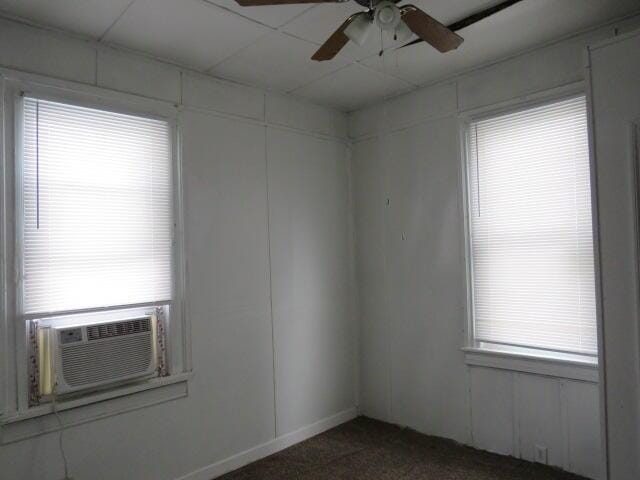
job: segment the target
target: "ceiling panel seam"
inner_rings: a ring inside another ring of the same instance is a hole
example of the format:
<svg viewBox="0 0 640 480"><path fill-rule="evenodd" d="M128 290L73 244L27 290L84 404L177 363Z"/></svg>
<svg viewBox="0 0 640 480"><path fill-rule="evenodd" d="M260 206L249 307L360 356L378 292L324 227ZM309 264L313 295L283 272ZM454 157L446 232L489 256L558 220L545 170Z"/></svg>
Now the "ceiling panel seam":
<svg viewBox="0 0 640 480"><path fill-rule="evenodd" d="M229 8L207 0L197 0L207 5L223 11L249 21L256 24L270 29L275 31L275 28L258 20L252 18L244 15Z"/></svg>
<svg viewBox="0 0 640 480"><path fill-rule="evenodd" d="M272 32L268 32L266 33L255 41L235 52L231 54L202 71L212 74L211 71L224 62L230 59L244 51L249 48L259 43L265 36L269 35L274 32L282 34L302 42L315 46L319 46L319 44L310 40L305 39L291 34L280 29L283 27L274 28L272 27L267 27L272 29ZM338 70L333 70L334 72Z"/></svg>
<svg viewBox="0 0 640 480"><path fill-rule="evenodd" d="M207 0L200 0L203 2L235 15L241 18L246 19L262 27L266 27L273 32L277 32L313 45L319 45L317 43L292 35L287 32L283 31L283 28L290 23L311 10L315 8L315 5L301 12L288 20L278 27L273 27L248 17L247 17L225 7L218 5ZM253 42L237 51L225 57L202 71L210 74L213 69L219 65L258 43L267 35L271 32L267 32Z"/></svg>
<svg viewBox="0 0 640 480"><path fill-rule="evenodd" d="M346 68L347 68L352 65L352 62L341 67L336 70L323 74L317 78L306 83L293 89L286 92L287 93L292 93L296 91L304 88L316 82L335 74Z"/></svg>
<svg viewBox="0 0 640 480"><path fill-rule="evenodd" d="M98 38L98 42L102 42L103 40L106 36L116 24L125 14L133 4L134 4L135 0L131 0L129 3L116 18L107 28Z"/></svg>
<svg viewBox="0 0 640 480"><path fill-rule="evenodd" d="M368 57L359 61L354 62L367 69L379 75L383 76L387 76L403 82L409 84L414 87L418 87L419 84L401 77L395 75L387 71L380 71L375 68L370 66L361 62L372 57Z"/></svg>
<svg viewBox="0 0 640 480"><path fill-rule="evenodd" d="M399 77L386 73L381 72L373 68L363 64L358 61L354 61L343 66L336 70L327 73L304 84L286 92L287 94L292 94L330 76L335 74L344 69L356 64L370 71L379 77L384 78L386 77L406 83L410 88L397 91L392 95L397 96L402 95L419 88L419 85Z"/></svg>
<svg viewBox="0 0 640 480"><path fill-rule="evenodd" d="M260 42L268 35L273 32L268 32L263 35L259 37L254 41L243 47L224 57L212 65L208 67L203 70L204 73L212 74L212 70L219 65L255 45Z"/></svg>

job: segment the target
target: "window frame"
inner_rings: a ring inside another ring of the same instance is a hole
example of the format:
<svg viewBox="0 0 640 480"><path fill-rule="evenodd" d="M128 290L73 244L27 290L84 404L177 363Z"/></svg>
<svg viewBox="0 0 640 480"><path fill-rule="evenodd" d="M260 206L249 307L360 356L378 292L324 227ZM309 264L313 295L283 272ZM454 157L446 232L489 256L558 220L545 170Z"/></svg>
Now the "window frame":
<svg viewBox="0 0 640 480"><path fill-rule="evenodd" d="M167 329L168 359L169 376L132 384L118 385L109 390L90 392L83 396L58 403L58 410L63 411L104 401L122 404L122 400L131 408L138 408L150 402L143 394L148 389L158 389L154 403L165 400L161 390L167 390L166 400L176 398L177 392L173 384L184 383L183 396L188 393L187 382L192 377L190 327L186 310L183 200L180 120L179 109L170 103L66 81L52 80L41 76L4 70L0 74L0 170L3 174L3 180L0 184L0 237L2 244L0 255L0 305L4 314L0 323L0 426L52 413L51 404L28 407L28 376L26 342L26 322L22 321L22 284L20 277L23 260L22 253L22 207L21 203L22 167L22 113L21 104L24 93L35 98L167 121L170 136L172 211L172 285L171 316ZM73 412L74 421L87 421L92 419L91 408L86 408L86 412Z"/></svg>
<svg viewBox="0 0 640 480"><path fill-rule="evenodd" d="M35 92L31 89L23 89L16 95L14 108L15 150L15 209L16 215L15 250L17 275L20 280L24 277L24 206L21 202L24 198L23 184L24 162L23 142L24 134L24 102L27 98L35 100L49 101L67 105L94 109L110 113L123 114L166 122L169 131L170 155L170 167L169 180L171 188L171 220L172 224L171 233L172 240L171 285L171 298L157 301L128 304L112 305L66 310L55 310L32 313L25 313L22 303L24 299L24 283L19 281L17 285L16 308L17 315L24 315L27 319L48 319L60 316L99 312L103 311L107 312L129 308L141 308L147 306L173 305L177 290L177 267L175 246L176 236L176 225L175 218L177 210L176 197L174 182L176 175L175 169L176 147L176 131L177 125L175 119L155 114L148 114L137 110L107 107L103 104L98 105L94 102L83 100L62 99L58 96Z"/></svg>
<svg viewBox="0 0 640 480"><path fill-rule="evenodd" d="M463 255L465 266L466 307L465 322L465 339L462 349L465 355L465 362L469 365L481 366L541 374L593 382L599 381L597 374L599 350L596 356L569 354L557 351L523 347L501 346L494 348L486 342L476 341L475 334L472 240L469 166L470 162L469 149L469 137L473 123L502 115L520 112L533 108L559 102L587 94L584 83L579 82L565 86L552 89L496 104L460 112L459 117L459 141L461 165L460 170L460 193L464 236ZM591 140L589 139L589 153L592 184L590 189L592 210L592 228L595 272L596 306L596 326L600 323L599 274L599 263L596 212L596 191L593 182L593 166L591 162ZM590 105L587 98L587 110ZM600 342L598 329L598 343Z"/></svg>

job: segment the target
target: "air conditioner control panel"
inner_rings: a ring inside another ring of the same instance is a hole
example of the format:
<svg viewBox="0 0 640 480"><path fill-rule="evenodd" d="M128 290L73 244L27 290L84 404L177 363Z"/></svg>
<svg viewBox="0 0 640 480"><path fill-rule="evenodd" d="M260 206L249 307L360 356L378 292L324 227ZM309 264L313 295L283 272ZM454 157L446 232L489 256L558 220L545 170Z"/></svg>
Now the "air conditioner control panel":
<svg viewBox="0 0 640 480"><path fill-rule="evenodd" d="M60 340L60 344L65 344L79 342L83 341L82 334L82 328L72 328L70 329L59 330Z"/></svg>

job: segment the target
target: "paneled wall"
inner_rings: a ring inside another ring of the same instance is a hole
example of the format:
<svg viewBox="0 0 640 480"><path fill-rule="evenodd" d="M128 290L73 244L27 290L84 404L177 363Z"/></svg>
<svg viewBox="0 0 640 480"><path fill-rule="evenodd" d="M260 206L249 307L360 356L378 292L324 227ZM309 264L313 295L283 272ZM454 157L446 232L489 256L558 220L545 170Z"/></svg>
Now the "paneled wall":
<svg viewBox="0 0 640 480"><path fill-rule="evenodd" d="M602 300L607 403L606 410L608 422L607 434L609 442L610 480L640 479L640 351L640 313L638 309L638 244L638 211L640 157L640 31L592 47L589 52L590 78L592 89L593 138L595 153L595 170L598 188L597 208L601 232L600 249L602 260Z"/></svg>
<svg viewBox="0 0 640 480"><path fill-rule="evenodd" d="M45 75L31 80L101 93L90 86L162 100L179 106L183 166L187 312L191 326L193 379L188 382L188 396L119 414L106 409L106 417L70 427L64 433L64 446L74 478L155 480L208 479L351 418L356 414L356 324L353 317L350 260L348 152L345 116L335 111L174 68L170 65L0 20L0 73L16 77L28 72ZM59 480L63 476L56 432L14 441L17 425L0 428L0 477L9 480Z"/></svg>
<svg viewBox="0 0 640 480"><path fill-rule="evenodd" d="M599 396L597 383L578 381L483 367L469 367L469 375L472 445L481 449L534 461L542 461L585 476L599 478L602 457L600 445ZM547 452L539 452L537 457L537 448Z"/></svg>
<svg viewBox="0 0 640 480"><path fill-rule="evenodd" d="M349 143L345 116L332 110L177 69L170 65L6 21L0 21L0 67L39 74L44 82L66 80L178 104L183 137L188 311L191 320L194 375L188 397L74 426L65 433L65 443L73 473L79 478L112 479L205 479L353 416L359 393L362 413L484 448L529 459L535 458L536 446L547 447L548 462L598 479L600 451L597 384L464 364L466 310L463 213L460 197L459 113L499 105L553 89L573 88L585 78L582 63L584 45L640 24L636 18L524 54L351 114ZM58 480L62 471L56 435L50 433L19 442L7 442L3 431L0 464L6 478ZM350 262L349 168L352 172L357 274L358 324L353 321Z"/></svg>
<svg viewBox="0 0 640 480"><path fill-rule="evenodd" d="M600 478L600 427L597 383L583 382L506 370L467 365L462 348L465 344L466 309L463 216L459 202L460 163L458 144L459 126L454 114L379 137L355 142L353 153L357 273L361 338L360 408L364 414L498 453L534 460L536 444L547 449L547 463L594 478Z"/></svg>
<svg viewBox="0 0 640 480"><path fill-rule="evenodd" d="M267 133L267 156L269 193L273 313L275 342L277 434L288 433L344 410L354 403L354 370L344 368L354 363L354 326L351 321L350 265L348 243L348 185L345 145L310 137L302 139L295 133L269 129Z"/></svg>
<svg viewBox="0 0 640 480"><path fill-rule="evenodd" d="M535 459L536 446L546 448L546 462L592 478L602 478L599 394L597 383L508 370L467 365L462 347L466 344L467 311L464 217L462 185L461 117L471 112L500 108L537 98L585 90L583 61L585 46L639 26L640 18L630 18L622 22L579 35L468 73L350 114L350 133L353 140L354 215L360 331L360 408L365 414L486 449L527 459Z"/></svg>

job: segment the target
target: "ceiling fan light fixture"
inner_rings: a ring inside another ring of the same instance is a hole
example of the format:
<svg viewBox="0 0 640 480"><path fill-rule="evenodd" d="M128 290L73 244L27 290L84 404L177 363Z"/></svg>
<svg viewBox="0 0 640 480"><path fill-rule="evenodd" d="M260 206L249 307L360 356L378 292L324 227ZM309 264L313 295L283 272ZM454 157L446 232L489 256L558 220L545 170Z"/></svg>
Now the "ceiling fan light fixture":
<svg viewBox="0 0 640 480"><path fill-rule="evenodd" d="M392 31L396 29L401 19L401 14L399 9L392 1L384 0L376 5L375 10L374 17L376 25L383 30Z"/></svg>
<svg viewBox="0 0 640 480"><path fill-rule="evenodd" d="M361 13L344 29L344 33L348 38L359 46L363 46L371 30L372 23L369 17L366 13Z"/></svg>
<svg viewBox="0 0 640 480"><path fill-rule="evenodd" d="M401 20L396 27L394 34L394 40L402 43L406 42L413 36L413 32L411 30L406 24L405 22Z"/></svg>

